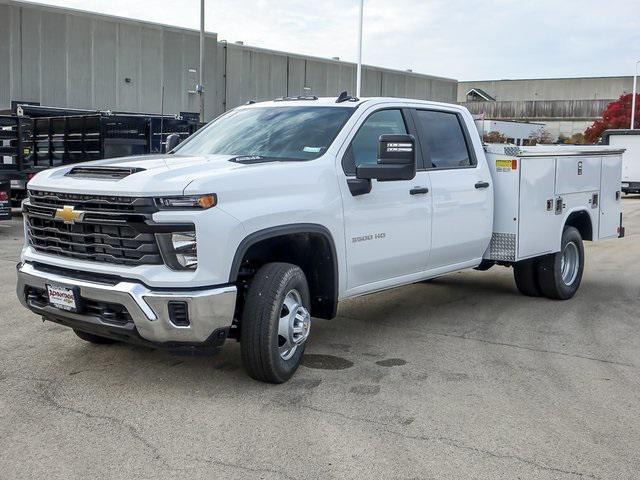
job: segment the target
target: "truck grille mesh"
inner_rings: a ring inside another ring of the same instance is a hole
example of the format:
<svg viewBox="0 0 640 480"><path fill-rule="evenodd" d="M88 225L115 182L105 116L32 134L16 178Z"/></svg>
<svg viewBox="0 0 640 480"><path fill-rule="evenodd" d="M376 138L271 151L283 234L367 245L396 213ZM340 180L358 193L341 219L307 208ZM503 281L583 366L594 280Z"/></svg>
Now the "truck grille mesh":
<svg viewBox="0 0 640 480"><path fill-rule="evenodd" d="M83 260L124 265L157 264L163 263L155 236L144 220L151 220L151 213L156 210L152 199L141 198L79 195L36 191L30 191L29 201L25 203L24 208L29 244L38 252ZM55 218L56 212L67 206L83 213L83 218L73 223L67 223Z"/></svg>

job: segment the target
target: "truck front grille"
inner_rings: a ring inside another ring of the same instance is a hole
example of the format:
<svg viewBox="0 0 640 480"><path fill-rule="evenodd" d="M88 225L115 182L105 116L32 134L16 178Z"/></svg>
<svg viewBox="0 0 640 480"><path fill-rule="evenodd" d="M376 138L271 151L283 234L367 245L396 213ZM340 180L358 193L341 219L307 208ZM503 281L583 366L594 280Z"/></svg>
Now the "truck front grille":
<svg viewBox="0 0 640 480"><path fill-rule="evenodd" d="M132 266L144 264L163 264L162 259L154 233L151 216L156 209L152 198L141 198L68 194L37 191L30 191L29 199L24 205L28 242L38 252L82 260ZM64 218L63 212L72 216Z"/></svg>

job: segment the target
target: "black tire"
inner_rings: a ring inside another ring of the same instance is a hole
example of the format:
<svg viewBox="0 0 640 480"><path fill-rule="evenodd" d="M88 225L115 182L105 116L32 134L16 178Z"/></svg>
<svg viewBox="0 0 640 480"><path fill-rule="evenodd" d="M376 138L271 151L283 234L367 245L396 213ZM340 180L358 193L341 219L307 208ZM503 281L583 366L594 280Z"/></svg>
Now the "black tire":
<svg viewBox="0 0 640 480"><path fill-rule="evenodd" d="M95 344L101 344L105 345L117 343L117 340L112 339L96 335L79 330L74 329L74 333L81 339L88 342Z"/></svg>
<svg viewBox="0 0 640 480"><path fill-rule="evenodd" d="M537 269L538 259L534 258L517 262L513 265L515 283L520 293L526 296L537 297L541 296L541 292L538 280L538 276Z"/></svg>
<svg viewBox="0 0 640 480"><path fill-rule="evenodd" d="M572 298L577 291L580 285L584 268L584 250L582 238L578 230L570 226L566 226L563 232L560 251L554 254L541 257L538 263L538 281L542 294L551 299L566 300ZM562 270L562 261L563 253L566 250L571 243L576 247L578 256L577 265L577 270L573 278L568 281L563 279Z"/></svg>
<svg viewBox="0 0 640 480"><path fill-rule="evenodd" d="M246 296L241 321L241 351L243 365L248 375L257 380L272 383L283 383L293 375L299 366L307 342L300 343L291 357L287 359L283 359L278 348L283 339L278 333L280 317L286 310L284 303L285 297L292 291L298 292L304 308L309 311L310 299L307 281L303 271L296 265L285 263L269 263L260 268L253 278Z"/></svg>

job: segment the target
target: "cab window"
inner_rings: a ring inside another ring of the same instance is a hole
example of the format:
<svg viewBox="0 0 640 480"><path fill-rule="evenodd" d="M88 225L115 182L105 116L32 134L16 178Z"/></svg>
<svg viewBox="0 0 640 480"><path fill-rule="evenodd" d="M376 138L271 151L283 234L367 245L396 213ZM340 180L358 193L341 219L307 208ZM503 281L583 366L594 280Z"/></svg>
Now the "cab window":
<svg viewBox="0 0 640 480"><path fill-rule="evenodd" d="M473 166L475 162L470 154L466 137L457 114L448 112L425 110L417 110L415 114L417 127L421 140L426 147L431 163L431 168L456 168Z"/></svg>
<svg viewBox="0 0 640 480"><path fill-rule="evenodd" d="M387 134L407 134L407 128L402 113L399 109L389 109L376 112L369 116L361 126L352 141L343 159L343 168L346 174L353 175L356 173L356 165L369 164L377 162L377 154L378 142L380 135Z"/></svg>

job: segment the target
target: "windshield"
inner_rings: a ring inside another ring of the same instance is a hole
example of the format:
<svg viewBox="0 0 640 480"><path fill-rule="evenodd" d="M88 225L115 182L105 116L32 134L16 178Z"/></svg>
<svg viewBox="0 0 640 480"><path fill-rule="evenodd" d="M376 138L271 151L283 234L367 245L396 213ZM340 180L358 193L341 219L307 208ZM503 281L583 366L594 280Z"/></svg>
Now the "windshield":
<svg viewBox="0 0 640 480"><path fill-rule="evenodd" d="M324 154L354 110L348 107L302 107L257 107L234 110L216 120L183 145L175 149L176 153L187 155L224 154L242 156L253 156L281 160L312 160Z"/></svg>

